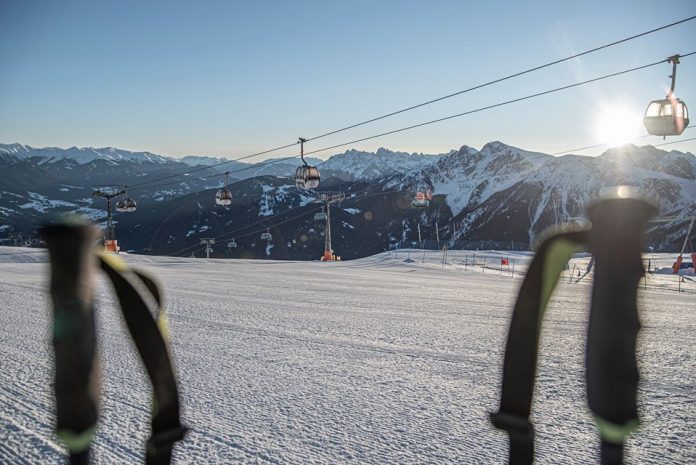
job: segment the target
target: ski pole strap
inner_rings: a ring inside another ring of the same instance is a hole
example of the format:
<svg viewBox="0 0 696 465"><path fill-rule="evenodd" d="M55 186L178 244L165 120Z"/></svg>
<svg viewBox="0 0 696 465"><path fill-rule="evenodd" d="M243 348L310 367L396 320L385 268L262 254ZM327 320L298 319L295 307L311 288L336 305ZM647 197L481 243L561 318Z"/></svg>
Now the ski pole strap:
<svg viewBox="0 0 696 465"><path fill-rule="evenodd" d="M92 248L96 235L94 229L86 225L54 225L42 228L41 234L47 246L50 259L50 294L53 306L52 321L54 355L54 389L56 405L56 433L67 446L70 456L70 463L74 465L88 464L89 458L89 447L97 425L100 384L98 364L96 356L96 340L93 293L93 275L96 268Z"/></svg>
<svg viewBox="0 0 696 465"><path fill-rule="evenodd" d="M168 321L166 313L164 309L162 298L159 289L159 287L155 281L146 274L136 269L131 269L135 277L137 277L146 287L154 298L157 305L157 312L155 318L158 328L165 342L168 346L170 335Z"/></svg>
<svg viewBox="0 0 696 465"><path fill-rule="evenodd" d="M624 439L639 426L637 407L637 390L639 375L636 359L636 341L640 326L637 304L637 291L639 280L645 275L641 255L644 233L650 217L656 212L655 207L637 198L611 198L591 205L587 212L592 224L589 240L590 249L596 260L586 352L586 372L588 401L602 440L601 455L603 464L622 464Z"/></svg>
<svg viewBox="0 0 696 465"><path fill-rule="evenodd" d="M151 421L151 436L146 445L146 465L166 465L170 463L174 444L185 436L186 430L181 424L177 385L167 346L168 331L161 332L144 299L126 277L129 271L124 262L114 255L101 254L99 259L102 270L108 275L116 291L124 319L144 365L153 388L153 413ZM164 328L166 320L159 291L153 280L140 271L132 273L145 285L159 305L158 318Z"/></svg>
<svg viewBox="0 0 696 465"><path fill-rule="evenodd" d="M501 399L499 412L491 414L491 421L496 428L503 429L508 433L510 442L509 461L510 465L521 465L534 463L534 429L529 419L532 400L541 325L545 310L553 290L557 283L561 272L576 249L587 241L587 230L580 230L553 235L543 241L531 263L523 282L514 308L509 330L505 353Z"/></svg>

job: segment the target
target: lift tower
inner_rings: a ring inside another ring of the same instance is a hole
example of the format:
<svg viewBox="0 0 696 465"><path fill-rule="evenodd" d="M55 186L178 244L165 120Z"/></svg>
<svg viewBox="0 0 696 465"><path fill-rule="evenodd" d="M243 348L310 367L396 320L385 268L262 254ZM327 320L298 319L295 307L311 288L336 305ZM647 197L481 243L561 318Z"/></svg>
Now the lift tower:
<svg viewBox="0 0 696 465"><path fill-rule="evenodd" d="M336 258L333 253L331 237L331 219L330 208L331 204L338 203L345 199L345 193L329 194L322 193L318 198L318 201L322 202L326 205L325 242L325 248L323 256L321 258L322 261L334 261Z"/></svg>
<svg viewBox="0 0 696 465"><path fill-rule="evenodd" d="M94 196L105 198L107 202L107 225L106 236L104 240L104 248L106 252L118 253L120 249L117 243L113 222L112 203L112 199L119 196L125 195L126 192L122 185L110 185L108 186L97 186L92 194Z"/></svg>
<svg viewBox="0 0 696 465"><path fill-rule="evenodd" d="M215 238L201 238L201 239L200 243L205 245L206 258L209 259L210 255L210 251L211 253L213 251L212 247L215 243Z"/></svg>

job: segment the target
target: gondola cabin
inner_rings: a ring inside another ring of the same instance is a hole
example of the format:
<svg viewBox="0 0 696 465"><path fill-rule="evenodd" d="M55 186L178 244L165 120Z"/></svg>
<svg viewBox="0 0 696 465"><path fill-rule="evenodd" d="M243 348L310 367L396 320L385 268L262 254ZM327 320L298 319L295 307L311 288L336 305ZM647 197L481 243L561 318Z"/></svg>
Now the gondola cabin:
<svg viewBox="0 0 696 465"><path fill-rule="evenodd" d="M643 122L647 132L652 135L663 136L672 136L681 135L684 130L689 124L688 108L685 102L677 98L668 98L653 101L648 105Z"/></svg>
<svg viewBox="0 0 696 465"><path fill-rule="evenodd" d="M680 62L680 55L675 55L668 58L667 62L672 64L671 85L668 93L665 99L653 100L648 106L643 121L646 131L650 134L664 137L681 135L684 130L689 124L688 108L685 102L674 96L677 73L677 66Z"/></svg>
<svg viewBox="0 0 696 465"><path fill-rule="evenodd" d="M307 140L300 137L298 141L301 147L301 151L300 155L303 164L298 167L295 172L295 183L298 188L307 189L313 189L319 187L320 177L320 173L317 167L309 165L304 158L304 144Z"/></svg>
<svg viewBox="0 0 696 465"><path fill-rule="evenodd" d="M319 170L315 166L307 165L301 165L296 169L295 176L295 182L297 187L305 189L313 189L319 187L320 178L320 174Z"/></svg>
<svg viewBox="0 0 696 465"><path fill-rule="evenodd" d="M116 204L116 210L120 212L132 212L136 211L137 207L137 203L132 199L127 199L119 201Z"/></svg>
<svg viewBox="0 0 696 465"><path fill-rule="evenodd" d="M428 192L424 192L418 191L411 200L410 204L412 208L428 208L431 196L432 195L428 195Z"/></svg>
<svg viewBox="0 0 696 465"><path fill-rule="evenodd" d="M216 193L215 200L217 205L224 205L222 206L230 205L232 201L232 196L231 192L227 189L219 189Z"/></svg>

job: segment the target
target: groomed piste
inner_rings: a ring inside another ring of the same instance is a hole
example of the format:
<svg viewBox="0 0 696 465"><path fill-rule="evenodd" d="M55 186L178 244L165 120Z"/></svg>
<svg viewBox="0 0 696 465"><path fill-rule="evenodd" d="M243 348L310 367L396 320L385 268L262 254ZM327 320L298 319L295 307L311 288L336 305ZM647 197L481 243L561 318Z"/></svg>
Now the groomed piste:
<svg viewBox="0 0 696 465"><path fill-rule="evenodd" d="M508 321L522 274L504 273L497 261L487 269L465 262L472 252L450 251L445 267L434 252L423 261L419 251L399 251L353 261L328 263L245 260L212 260L124 255L126 262L148 270L162 282L172 331L172 351L180 380L184 420L192 431L175 449L175 463L346 464L504 463L507 456L507 435L492 428L487 413L497 409L503 350ZM62 463L65 453L53 433L47 256L43 250L0 247L0 464ZM648 288L638 291L643 325L638 354L642 380L639 396L643 425L628 441L627 462L643 464L696 463L693 438L696 427L696 320L694 316L695 283L686 280L684 292L676 292L676 276L648 277ZM597 435L585 402L583 356L590 286L561 279L545 319L533 419L537 429L537 464L597 463ZM104 384L101 423L93 448L97 463L134 463L141 462L150 406L149 387L106 282L100 280L97 313ZM517 254L517 271L523 271L529 257ZM587 257L579 257L570 262L585 272Z"/></svg>

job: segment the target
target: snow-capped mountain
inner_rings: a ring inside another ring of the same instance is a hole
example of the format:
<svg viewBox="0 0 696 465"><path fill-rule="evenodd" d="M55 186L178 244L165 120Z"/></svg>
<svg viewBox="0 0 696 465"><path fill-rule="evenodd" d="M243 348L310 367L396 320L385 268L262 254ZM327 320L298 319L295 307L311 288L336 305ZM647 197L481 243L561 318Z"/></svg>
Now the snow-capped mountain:
<svg viewBox="0 0 696 465"><path fill-rule="evenodd" d="M112 147L102 148L81 148L73 147L65 149L52 147L44 148L36 148L26 145L16 143L12 144L0 144L0 157L8 162L27 161L39 166L50 166L52 170L69 169L79 166L102 161L114 166L120 165L125 168L129 162L138 163L138 169L149 171L166 166L177 167L180 172L187 171L188 167L210 167L200 172L204 176L216 175L230 171L232 177L237 180L266 175L291 177L301 162L298 157L290 155L254 162L237 161L222 157L195 156L173 157L158 155L148 152L133 152ZM381 147L376 153L353 150L332 156L326 161L311 157L305 158L308 163L319 167L325 179L333 177L343 181L363 181L376 179L395 171L409 171L422 169L435 161L440 155L413 154L391 151ZM133 184L127 179L122 178L112 182L123 184ZM151 167L141 166L149 163Z"/></svg>
<svg viewBox="0 0 696 465"><path fill-rule="evenodd" d="M443 155L412 154L401 152L394 152L384 148L380 148L374 153L354 150L354 149L335 155L318 165L321 172L345 181L368 180L378 179L396 172L420 172L437 161Z"/></svg>
<svg viewBox="0 0 696 465"><path fill-rule="evenodd" d="M16 143L12 144L0 144L0 154L12 155L17 158L25 160L35 158L39 164L49 164L61 160L71 160L78 164L83 164L99 160L103 160L115 163L127 161L141 163L153 163L160 164L170 162L170 158L158 155L148 152L133 152L112 147L98 148L89 147L83 148L72 147L65 149L54 147L40 148L36 148L26 145Z"/></svg>
<svg viewBox="0 0 696 465"><path fill-rule="evenodd" d="M226 158L220 157L198 156L186 156L179 158L181 162L191 166L208 166L221 164L230 161Z"/></svg>
<svg viewBox="0 0 696 465"><path fill-rule="evenodd" d="M529 173L533 172L553 157L544 154L526 151L497 142L492 142L487 144L479 151L465 145L460 150L440 159L432 168L430 178L434 193L446 196L448 205L453 212L460 212L469 206L479 204L483 202L496 192L512 186L524 179Z"/></svg>
<svg viewBox="0 0 696 465"><path fill-rule="evenodd" d="M408 154L381 149L374 153L349 150L325 161L307 160L319 166L323 176L320 190L341 190L349 194L343 204L332 209L335 239L342 244L341 255L350 259L381 251L399 242L410 245L417 237L418 224L425 240L439 239L453 247L472 247L491 240L529 245L548 226L572 222L584 215L584 207L605 188L621 184L633 185L658 205L660 215L677 218L653 225L649 239L655 248L670 251L682 243L688 223L685 219L696 214L696 155L676 151L668 152L648 146L611 149L598 157L571 155L559 157L524 150L498 142L488 143L480 150L467 146L442 155ZM91 196L93 185L121 183L144 184L127 192L140 204L137 213L116 215L118 235L126 249L152 253L170 253L208 237L239 229L247 236L245 248L225 250L223 256L257 256L300 259L316 258L322 246L323 225L313 222L312 193L294 188L292 175L300 160L294 158L261 165L237 163L231 186L234 200L230 208L214 205L214 191L222 186L226 165L181 176L182 171L222 163L225 159L202 159L200 163L147 154L147 157L102 149L66 149L70 154L58 154L55 149L43 149L41 157L29 147L14 144L0 146L0 167L6 175L0 180L0 239L13 231L30 231L52 212L72 211L102 222L105 215L103 199ZM269 248L244 230L247 225L258 223L257 227L268 227L283 243ZM434 197L428 210L408 209L410 197L418 190L430 188Z"/></svg>
<svg viewBox="0 0 696 465"><path fill-rule="evenodd" d="M441 158L424 177L435 195L444 196L446 203L455 219L457 234L453 241L496 236L494 230L504 232L502 240L534 241L540 232L550 225L566 223L584 215L586 205L608 187L619 185L630 185L656 204L661 215L687 217L696 213L696 155L677 152L665 152L652 147L623 146L619 149L611 149L598 157L571 155L557 157L526 151L497 142L491 142L477 152L468 147L463 147L456 153ZM417 185L419 177L406 181Z"/></svg>
<svg viewBox="0 0 696 465"><path fill-rule="evenodd" d="M682 178L692 180L696 180L696 157L677 151L673 151L667 152L651 146L638 147L630 145L620 147L607 150L600 158L613 160L617 165L628 165L645 169L650 171L663 173Z"/></svg>

